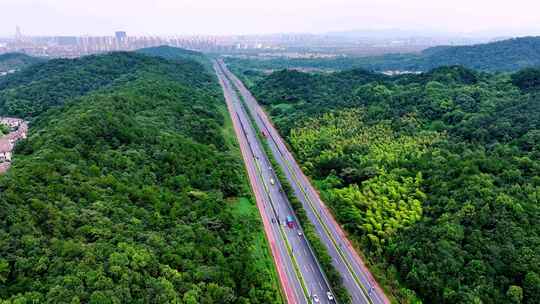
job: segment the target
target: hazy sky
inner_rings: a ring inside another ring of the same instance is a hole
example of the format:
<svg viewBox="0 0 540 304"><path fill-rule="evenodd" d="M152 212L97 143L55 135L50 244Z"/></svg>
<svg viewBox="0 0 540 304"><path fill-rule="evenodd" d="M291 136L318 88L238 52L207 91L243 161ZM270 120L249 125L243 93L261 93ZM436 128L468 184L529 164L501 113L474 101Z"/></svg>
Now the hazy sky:
<svg viewBox="0 0 540 304"><path fill-rule="evenodd" d="M35 35L46 34L111 34L114 30L124 29L130 34L241 34L291 32L320 32L360 29L394 28L464 32L507 29L533 34L540 34L540 0L270 0L262 1L254 0L0 0L0 36L13 35L15 26L19 25L25 34Z"/></svg>

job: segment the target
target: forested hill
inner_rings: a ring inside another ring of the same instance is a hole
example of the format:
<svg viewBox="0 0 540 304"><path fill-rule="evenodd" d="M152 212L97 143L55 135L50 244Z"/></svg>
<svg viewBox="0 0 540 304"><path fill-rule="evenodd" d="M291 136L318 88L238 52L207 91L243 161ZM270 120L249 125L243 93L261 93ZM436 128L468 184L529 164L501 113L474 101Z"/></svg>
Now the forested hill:
<svg viewBox="0 0 540 304"><path fill-rule="evenodd" d="M179 48L163 45L164 46L153 47L140 49L135 52L147 55L154 56L162 57L162 58L174 60L179 59L199 59L204 58L203 54L199 52L185 49Z"/></svg>
<svg viewBox="0 0 540 304"><path fill-rule="evenodd" d="M428 71L437 67L453 65L459 65L474 69L491 72L513 72L523 68L540 66L540 37L524 37L519 38L469 46L442 46L427 49L420 54L392 54L370 57L357 57L339 56L335 58L281 59L252 59L226 58L238 71L249 70L303 69L346 70L356 68L377 71Z"/></svg>
<svg viewBox="0 0 540 304"><path fill-rule="evenodd" d="M30 65L33 64L45 61L45 59L34 57L29 56L21 53L8 53L0 55L0 74L6 72L14 70L18 70Z"/></svg>
<svg viewBox="0 0 540 304"><path fill-rule="evenodd" d="M196 61L200 63L211 73L213 73L213 69L209 59L202 53L200 52L174 47L163 45L164 46L153 47L140 49L135 52L146 55L164 58L170 60L192 60Z"/></svg>
<svg viewBox="0 0 540 304"><path fill-rule="evenodd" d="M428 49L424 51L420 60L420 67L424 70L428 70L441 65L460 65L475 69L487 71L515 71L527 67L540 66L540 37L524 37L490 43L467 46L437 47Z"/></svg>
<svg viewBox="0 0 540 304"><path fill-rule="evenodd" d="M146 56L141 54L117 52L106 55L98 55L88 56L76 59L56 59L30 66L17 73L11 74L0 78L0 115L9 115L23 117L34 117L52 107L63 105L66 100L100 90L120 85L148 72L169 74L177 81L184 83L188 82L203 86L211 81L212 77L206 73L200 73L197 68L201 65L191 60L178 60L171 62L163 58Z"/></svg>
<svg viewBox="0 0 540 304"><path fill-rule="evenodd" d="M477 72L460 67L441 67L424 74L389 77L358 70L324 75L285 71L277 72L256 81L252 89L271 115L309 176L314 180L327 204L367 257L376 275L403 303L414 303L418 297L425 303L537 303L540 298L540 157L540 70L528 69L512 75L493 75Z"/></svg>
<svg viewBox="0 0 540 304"><path fill-rule="evenodd" d="M219 86L200 64L190 61L174 62L128 53L117 53L68 61L62 60L42 65L31 74L25 72L10 79L14 93L26 86L33 88L35 96L47 96L42 90L60 89L63 102L40 114L31 126L29 138L17 145L13 167L0 179L0 303L280 303L279 291L255 206L248 198L248 190L240 157L226 113ZM64 76L46 77L47 70ZM80 77L66 84L66 78Z"/></svg>

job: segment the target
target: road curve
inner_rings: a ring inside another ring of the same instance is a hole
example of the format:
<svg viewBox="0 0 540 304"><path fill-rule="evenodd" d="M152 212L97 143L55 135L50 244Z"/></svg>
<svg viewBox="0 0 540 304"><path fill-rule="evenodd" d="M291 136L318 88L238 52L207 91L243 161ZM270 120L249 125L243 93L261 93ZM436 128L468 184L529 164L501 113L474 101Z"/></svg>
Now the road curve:
<svg viewBox="0 0 540 304"><path fill-rule="evenodd" d="M331 255L334 266L341 274L344 284L351 296L353 303L367 303L386 304L390 302L367 268L365 264L352 245L341 227L336 221L327 207L320 198L318 193L304 174L277 131L264 111L249 91L237 77L228 70L223 62L219 61L220 66L241 94L259 129L263 130L267 134L268 142L274 157L283 170L297 197L302 203L308 217Z"/></svg>
<svg viewBox="0 0 540 304"><path fill-rule="evenodd" d="M234 88L219 64L213 64L222 87L227 105L239 143L249 178L263 222L264 229L269 243L285 297L288 303L312 303L314 294L318 296L319 303L336 303L333 301L329 301L325 294L331 289L307 241L303 236L302 228L298 226L291 229L285 224L287 216L295 217L291 206L281 187L269 160L247 113Z"/></svg>

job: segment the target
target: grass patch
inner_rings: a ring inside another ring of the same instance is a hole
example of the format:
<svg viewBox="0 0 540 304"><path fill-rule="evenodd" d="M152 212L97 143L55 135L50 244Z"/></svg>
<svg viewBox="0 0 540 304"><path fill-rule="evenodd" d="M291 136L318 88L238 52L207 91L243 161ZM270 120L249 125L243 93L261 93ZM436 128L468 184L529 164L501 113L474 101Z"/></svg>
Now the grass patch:
<svg viewBox="0 0 540 304"><path fill-rule="evenodd" d="M238 217L253 216L257 216L256 212L257 212L256 208L249 199L245 197L240 197L237 201L232 209L234 215Z"/></svg>
<svg viewBox="0 0 540 304"><path fill-rule="evenodd" d="M238 141L230 115L226 107L222 106L220 110L224 118L224 122L222 130L226 146L236 155L241 155Z"/></svg>
<svg viewBox="0 0 540 304"><path fill-rule="evenodd" d="M271 252L263 229L262 228L262 223L260 219L260 215L255 203L249 198L245 197L241 197L232 201L231 210L233 217L240 219L253 219L257 221L258 225L253 225L256 229L252 230L252 239L250 247L245 249L249 251L255 262L254 267L260 275L268 278L268 284L273 286L280 296L274 303L285 303L282 292L280 283Z"/></svg>

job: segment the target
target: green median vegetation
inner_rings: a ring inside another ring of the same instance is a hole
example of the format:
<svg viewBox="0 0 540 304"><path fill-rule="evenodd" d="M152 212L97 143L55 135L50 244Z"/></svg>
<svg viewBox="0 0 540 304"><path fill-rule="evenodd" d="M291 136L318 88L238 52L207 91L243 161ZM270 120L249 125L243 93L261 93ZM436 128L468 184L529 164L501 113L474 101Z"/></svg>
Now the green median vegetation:
<svg viewBox="0 0 540 304"><path fill-rule="evenodd" d="M263 137L261 132L248 109L243 98L240 94L238 90L236 91L244 106L251 122L255 129L258 139L262 144L265 151L279 180L283 190L292 206L303 230L305 236L314 252L319 263L326 276L338 302L341 303L351 303L351 299L349 294L343 284L341 276L332 263L332 259L323 243L322 243L313 226L309 220L301 203L295 195L282 169L273 156L266 138Z"/></svg>

